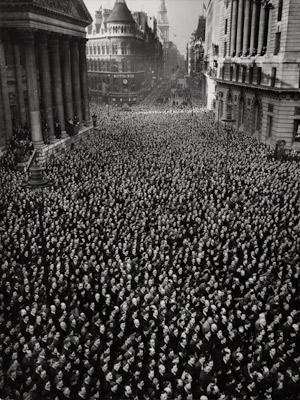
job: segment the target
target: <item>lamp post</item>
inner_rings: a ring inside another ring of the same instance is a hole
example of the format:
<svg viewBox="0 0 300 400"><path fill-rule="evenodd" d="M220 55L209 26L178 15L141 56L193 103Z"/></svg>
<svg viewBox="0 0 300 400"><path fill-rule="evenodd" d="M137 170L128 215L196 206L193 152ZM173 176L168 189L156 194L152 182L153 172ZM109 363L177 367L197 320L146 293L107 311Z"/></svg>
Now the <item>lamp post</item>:
<svg viewBox="0 0 300 400"><path fill-rule="evenodd" d="M229 102L227 104L227 109L226 118L222 119L222 121L224 124L225 129L226 133L226 141L225 168L225 177L226 187L227 189L228 169L228 163L229 143L229 133L231 132L233 123L235 122L235 119L232 118L232 104L233 103Z"/></svg>
<svg viewBox="0 0 300 400"><path fill-rule="evenodd" d="M30 175L29 179L22 184L23 187L31 190L36 193L36 196L40 194L40 198L36 201L39 219L40 236L41 244L41 253L44 271L43 274L43 283L45 287L46 293L46 299L48 304L50 304L49 281L49 273L47 264L46 253L46 242L44 232L43 220L44 202L44 189L49 188L54 185L54 180L49 180L43 176L43 167L39 165L33 165L29 171Z"/></svg>

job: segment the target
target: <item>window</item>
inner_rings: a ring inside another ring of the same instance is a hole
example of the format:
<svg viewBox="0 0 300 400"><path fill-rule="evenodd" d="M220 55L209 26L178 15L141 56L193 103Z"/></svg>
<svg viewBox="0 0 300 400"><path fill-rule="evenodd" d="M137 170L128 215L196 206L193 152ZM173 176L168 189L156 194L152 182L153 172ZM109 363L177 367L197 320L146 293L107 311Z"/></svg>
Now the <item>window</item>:
<svg viewBox="0 0 300 400"><path fill-rule="evenodd" d="M125 55L126 53L126 48L127 47L123 46L122 45L121 50L122 55Z"/></svg>
<svg viewBox="0 0 300 400"><path fill-rule="evenodd" d="M258 67L257 70L257 84L260 85L261 83L262 72L262 68L260 67Z"/></svg>
<svg viewBox="0 0 300 400"><path fill-rule="evenodd" d="M230 81L234 80L233 79L233 67L231 64L230 69Z"/></svg>
<svg viewBox="0 0 300 400"><path fill-rule="evenodd" d="M300 120L295 120L294 123L294 141L299 142L300 142Z"/></svg>
<svg viewBox="0 0 300 400"><path fill-rule="evenodd" d="M117 55L118 53L118 45L117 44L113 44L112 49L112 53L113 55Z"/></svg>
<svg viewBox="0 0 300 400"><path fill-rule="evenodd" d="M97 48L98 54L100 54L100 45L98 45Z"/></svg>
<svg viewBox="0 0 300 400"><path fill-rule="evenodd" d="M277 20L280 21L282 20L282 14L283 4L283 0L279 0L278 9L278 16Z"/></svg>
<svg viewBox="0 0 300 400"><path fill-rule="evenodd" d="M272 105L274 104L268 104L268 112L269 112L273 113L274 106Z"/></svg>
<svg viewBox="0 0 300 400"><path fill-rule="evenodd" d="M244 65L242 68L242 82L245 83L246 79L246 68Z"/></svg>
<svg viewBox="0 0 300 400"><path fill-rule="evenodd" d="M105 47L106 46L102 45L102 53L104 56L105 52Z"/></svg>
<svg viewBox="0 0 300 400"><path fill-rule="evenodd" d="M127 72L127 61L126 60L122 60L122 72Z"/></svg>
<svg viewBox="0 0 300 400"><path fill-rule="evenodd" d="M227 53L227 43L225 40L224 45L224 57L226 57Z"/></svg>
<svg viewBox="0 0 300 400"><path fill-rule="evenodd" d="M219 103L219 117L220 119L223 118L223 110L224 104L223 100L220 100Z"/></svg>
<svg viewBox="0 0 300 400"><path fill-rule="evenodd" d="M239 65L236 65L236 81L238 81L239 77L239 72L240 68Z"/></svg>
<svg viewBox="0 0 300 400"><path fill-rule="evenodd" d="M276 74L277 68L273 67L272 69L271 84L272 87L275 87L276 83Z"/></svg>
<svg viewBox="0 0 300 400"><path fill-rule="evenodd" d="M110 54L110 49L109 45L106 45L106 54Z"/></svg>
<svg viewBox="0 0 300 400"><path fill-rule="evenodd" d="M272 134L272 133L273 117L269 115L267 117L267 138L270 138Z"/></svg>
<svg viewBox="0 0 300 400"><path fill-rule="evenodd" d="M221 69L221 77L223 81L225 77L225 68L224 65Z"/></svg>
<svg viewBox="0 0 300 400"><path fill-rule="evenodd" d="M253 67L251 66L249 70L249 83L252 84L253 82Z"/></svg>
<svg viewBox="0 0 300 400"><path fill-rule="evenodd" d="M227 34L228 28L228 19L226 19L225 22L225 36Z"/></svg>
<svg viewBox="0 0 300 400"><path fill-rule="evenodd" d="M281 38L281 32L277 32L275 38L275 44L274 55L276 55L280 52Z"/></svg>
<svg viewBox="0 0 300 400"><path fill-rule="evenodd" d="M295 107L294 111L294 115L300 116L300 107Z"/></svg>

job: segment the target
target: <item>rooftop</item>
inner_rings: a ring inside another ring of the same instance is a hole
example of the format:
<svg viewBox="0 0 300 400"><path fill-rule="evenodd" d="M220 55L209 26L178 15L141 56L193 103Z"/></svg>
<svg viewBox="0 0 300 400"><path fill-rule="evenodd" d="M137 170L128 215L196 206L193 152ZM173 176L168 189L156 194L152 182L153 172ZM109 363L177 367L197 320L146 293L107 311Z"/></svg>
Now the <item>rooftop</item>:
<svg viewBox="0 0 300 400"><path fill-rule="evenodd" d="M135 20L134 20L130 11L128 8L125 0L116 0L116 2L112 11L107 20L107 23L117 22L130 23L135 24Z"/></svg>

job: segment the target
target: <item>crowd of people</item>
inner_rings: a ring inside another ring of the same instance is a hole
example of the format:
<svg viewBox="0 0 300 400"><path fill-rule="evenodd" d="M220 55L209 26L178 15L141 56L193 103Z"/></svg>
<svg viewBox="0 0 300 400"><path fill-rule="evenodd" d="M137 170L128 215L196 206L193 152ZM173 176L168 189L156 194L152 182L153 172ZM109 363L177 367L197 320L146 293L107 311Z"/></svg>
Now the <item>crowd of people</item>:
<svg viewBox="0 0 300 400"><path fill-rule="evenodd" d="M209 114L196 110L192 113L170 111L162 106L136 107L130 114L112 110L108 116L103 108L93 105L90 112L98 114L99 128L87 142L53 159L47 164L46 175L56 183L43 197L22 187L22 173L7 169L0 176L0 255L1 265L0 286L0 398L14 400L109 399L158 400L298 400L300 392L300 312L299 282L300 262L300 166L298 162L270 159L271 149L252 138L236 133L229 136L218 130ZM43 262L37 207L37 201L44 201L44 234L46 242L46 263Z"/></svg>
<svg viewBox="0 0 300 400"><path fill-rule="evenodd" d="M14 163L22 163L27 162L31 155L34 149L33 144L31 138L31 131L28 125L26 124L23 126L15 126L13 129L13 139L12 137L10 152L12 152L14 160Z"/></svg>

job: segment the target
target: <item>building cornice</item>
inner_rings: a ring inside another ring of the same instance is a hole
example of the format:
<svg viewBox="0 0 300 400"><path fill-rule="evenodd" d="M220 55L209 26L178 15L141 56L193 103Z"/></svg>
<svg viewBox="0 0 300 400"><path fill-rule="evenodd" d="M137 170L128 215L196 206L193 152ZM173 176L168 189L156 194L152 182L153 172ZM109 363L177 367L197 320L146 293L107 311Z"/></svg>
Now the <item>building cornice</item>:
<svg viewBox="0 0 300 400"><path fill-rule="evenodd" d="M213 77L209 77L217 83L221 85L229 85L232 87L242 88L247 89L256 90L265 92L272 93L279 95L290 94L295 94L300 95L300 89L284 88L269 87L269 86L256 85L245 83L228 81Z"/></svg>

